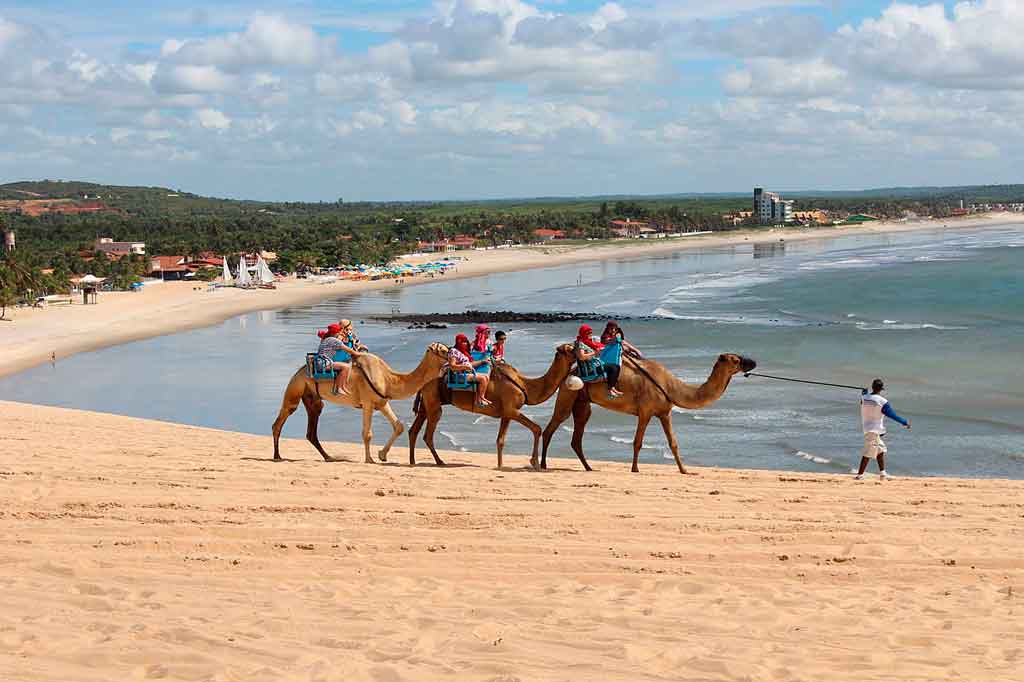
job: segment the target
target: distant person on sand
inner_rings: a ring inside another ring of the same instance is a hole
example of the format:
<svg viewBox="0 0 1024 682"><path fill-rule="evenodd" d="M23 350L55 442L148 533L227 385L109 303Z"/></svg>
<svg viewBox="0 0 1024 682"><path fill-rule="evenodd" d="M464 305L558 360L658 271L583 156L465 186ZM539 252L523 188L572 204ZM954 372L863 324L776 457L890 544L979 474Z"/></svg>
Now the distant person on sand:
<svg viewBox="0 0 1024 682"><path fill-rule="evenodd" d="M616 388L620 376L623 351L636 358L642 358L640 351L634 346L625 340L624 334L617 321L609 321L606 326L601 336L601 343L603 347L600 357L605 366L606 379L609 397L614 398L622 397L623 393Z"/></svg>
<svg viewBox="0 0 1024 682"><path fill-rule="evenodd" d="M347 384L350 368L349 360L361 353L357 350L347 345L343 337L343 332L340 324L330 324L326 330L317 331L321 341L317 351L315 362L317 372L325 372L332 369L336 372L334 384L331 391L333 395L347 395Z"/></svg>
<svg viewBox="0 0 1024 682"><path fill-rule="evenodd" d="M862 480L870 459L877 459L880 479L889 479L893 477L885 471L885 456L887 452L887 447L882 438L886 432L884 420L887 417L902 425L909 430L911 426L910 421L896 414L888 400L881 395L885 388L883 380L879 378L872 382L871 392L863 391L861 401L861 412L864 437L864 441L861 460L858 472L854 479Z"/></svg>
<svg viewBox="0 0 1024 682"><path fill-rule="evenodd" d="M473 375L469 382L477 384L476 403L478 407L486 407L491 404L485 397L489 378L487 373L479 372L478 369L485 366L489 369L489 360L485 359L479 360L472 360L471 355L472 350L467 336L463 334L457 334L455 344L450 348L448 356L448 370L455 372L468 372Z"/></svg>

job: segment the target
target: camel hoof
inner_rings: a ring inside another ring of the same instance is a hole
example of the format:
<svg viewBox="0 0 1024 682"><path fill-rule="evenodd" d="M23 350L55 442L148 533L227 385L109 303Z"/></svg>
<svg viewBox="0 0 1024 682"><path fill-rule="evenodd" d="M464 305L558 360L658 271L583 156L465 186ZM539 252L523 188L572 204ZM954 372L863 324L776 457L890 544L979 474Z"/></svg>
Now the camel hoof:
<svg viewBox="0 0 1024 682"><path fill-rule="evenodd" d="M383 450L378 453L379 460L382 462L387 462L387 458L388 452Z"/></svg>
<svg viewBox="0 0 1024 682"><path fill-rule="evenodd" d="M325 462L338 462L342 460L340 460L332 456L328 455L323 455L323 458Z"/></svg>

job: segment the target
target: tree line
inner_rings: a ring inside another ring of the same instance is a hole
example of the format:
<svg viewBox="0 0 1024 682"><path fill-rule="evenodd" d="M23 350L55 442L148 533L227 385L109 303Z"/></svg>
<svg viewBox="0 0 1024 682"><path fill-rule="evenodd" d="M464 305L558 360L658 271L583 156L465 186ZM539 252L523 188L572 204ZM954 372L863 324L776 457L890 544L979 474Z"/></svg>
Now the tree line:
<svg viewBox="0 0 1024 682"><path fill-rule="evenodd" d="M232 254L273 251L278 257L271 267L280 273L357 263L385 264L418 244L469 234L481 245L534 242L536 229L562 229L570 238L601 239L612 237L612 220L641 220L668 231L735 229L731 215L751 208L751 197L739 195L713 195L686 197L430 203L261 202L214 199L163 188L140 188L43 181L0 186L0 198L62 198L101 201L111 210L84 214L0 215L0 224L17 232L18 251L0 264L0 291L7 302L31 290L52 292L66 289L69 276L90 273L124 286L146 272L149 257L134 257L113 261L94 251L97 237L146 242L148 254L198 257L203 253ZM868 192L850 195L797 196L797 210L820 209L839 215L864 212L880 218L898 218L908 211L936 217L947 217L960 200L1013 202L1024 199L1024 186L979 187L974 194L937 188L931 194L916 190L889 197Z"/></svg>

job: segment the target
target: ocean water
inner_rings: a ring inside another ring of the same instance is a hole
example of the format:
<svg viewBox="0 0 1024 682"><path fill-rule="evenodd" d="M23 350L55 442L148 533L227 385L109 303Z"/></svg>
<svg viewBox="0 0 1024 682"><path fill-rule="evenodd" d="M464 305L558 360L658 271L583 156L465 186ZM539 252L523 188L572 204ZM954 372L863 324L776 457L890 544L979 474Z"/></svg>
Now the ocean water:
<svg viewBox="0 0 1024 682"><path fill-rule="evenodd" d="M356 319L362 340L401 371L414 367L427 344L472 329L406 330L403 325L371 322L369 316L394 312L443 312L469 309L592 312L604 317L651 315L656 319L624 323L628 338L687 381L703 381L720 352L738 352L755 358L764 373L856 385L884 376L896 411L913 419L914 431L890 428L888 469L896 474L1024 478L1024 278L1021 271L1024 225L981 230L828 237L807 241L699 250L637 260L605 261L374 292L310 305L244 315L210 327L80 355L0 380L0 396L6 399L82 408L267 435L289 376L316 345L315 329L341 317ZM701 465L827 472L847 472L860 459L859 392L738 376L720 401L702 411L677 410L674 420L685 462ZM575 337L575 324L509 326L508 358L530 376L544 372L555 345ZM629 461L635 419L596 408L584 444L591 460ZM493 452L497 422L448 407L439 428L439 447ZM328 405L321 421L321 439L359 441L360 414ZM640 463L671 462L659 424L649 427ZM558 465L575 466L567 423L555 437L549 457L573 457ZM513 423L506 444L511 453L529 452L529 432ZM303 437L305 420L300 408L285 428L285 436ZM524 411L544 427L554 401ZM285 456L318 457L311 447L290 447ZM397 401L396 412L409 423L411 401ZM407 438L402 437L391 457L405 459ZM389 429L384 418L377 418L377 443Z"/></svg>

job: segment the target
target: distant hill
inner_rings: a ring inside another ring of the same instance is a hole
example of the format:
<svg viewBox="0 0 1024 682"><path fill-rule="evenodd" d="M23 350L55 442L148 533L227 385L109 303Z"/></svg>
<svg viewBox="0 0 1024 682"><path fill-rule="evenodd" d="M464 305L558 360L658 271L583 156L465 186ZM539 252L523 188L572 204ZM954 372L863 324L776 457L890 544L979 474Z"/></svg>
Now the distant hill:
<svg viewBox="0 0 1024 682"><path fill-rule="evenodd" d="M263 204L252 202L205 197L196 194L163 187L121 186L80 181L42 180L38 181L21 181L0 185L0 200L70 199L76 201L98 201L108 206L134 214L201 214L241 212Z"/></svg>
<svg viewBox="0 0 1024 682"><path fill-rule="evenodd" d="M60 181L43 180L39 181L21 181L0 185L0 199L39 199L48 198L53 199L64 198L73 199L145 197L165 197L172 194L195 198L200 198L196 195L160 187L147 187L117 186L78 181Z"/></svg>

